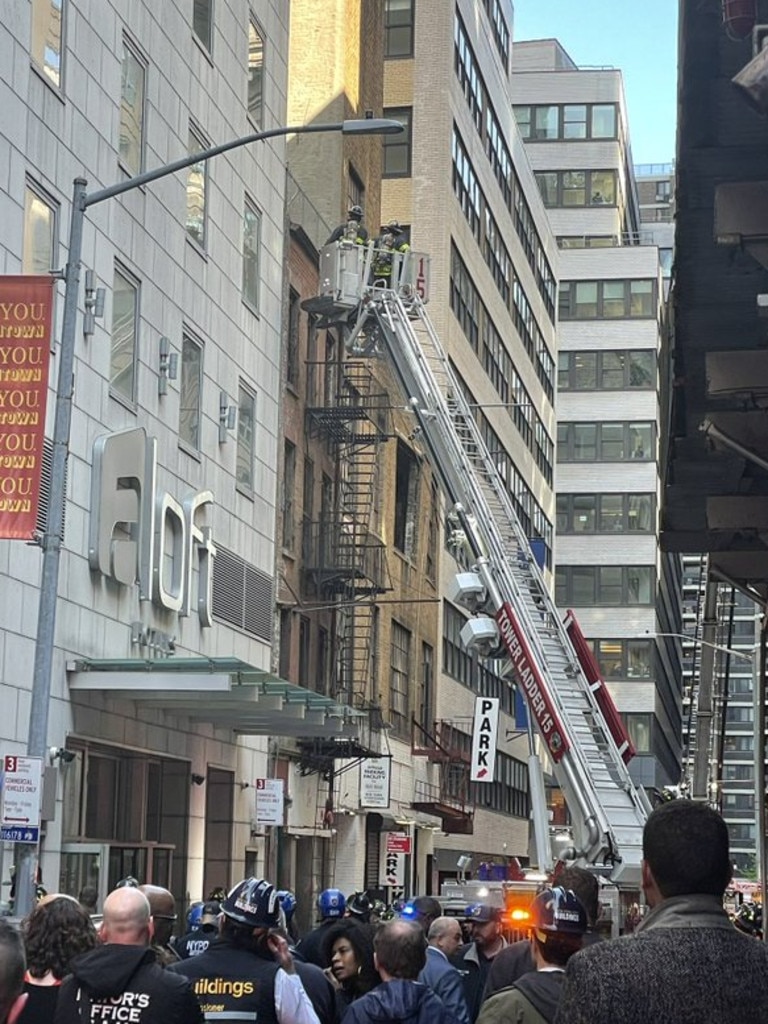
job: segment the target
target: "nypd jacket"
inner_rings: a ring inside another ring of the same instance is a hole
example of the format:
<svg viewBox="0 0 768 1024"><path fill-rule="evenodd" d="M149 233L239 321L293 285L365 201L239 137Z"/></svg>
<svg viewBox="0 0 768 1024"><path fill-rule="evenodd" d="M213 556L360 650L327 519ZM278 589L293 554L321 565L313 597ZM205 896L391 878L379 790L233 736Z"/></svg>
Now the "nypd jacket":
<svg viewBox="0 0 768 1024"><path fill-rule="evenodd" d="M162 969L156 961L153 951L146 946L105 944L75 958L72 963L72 974L65 979L60 988L54 1024L85 1024L89 1022L104 1024L202 1024L204 1018L197 1000L186 979Z"/></svg>
<svg viewBox="0 0 768 1024"><path fill-rule="evenodd" d="M298 974L289 975L272 960L263 958L256 953L236 946L223 936L213 941L205 952L169 967L166 972L188 978L207 1020L258 1022L262 1024L320 1024Z"/></svg>

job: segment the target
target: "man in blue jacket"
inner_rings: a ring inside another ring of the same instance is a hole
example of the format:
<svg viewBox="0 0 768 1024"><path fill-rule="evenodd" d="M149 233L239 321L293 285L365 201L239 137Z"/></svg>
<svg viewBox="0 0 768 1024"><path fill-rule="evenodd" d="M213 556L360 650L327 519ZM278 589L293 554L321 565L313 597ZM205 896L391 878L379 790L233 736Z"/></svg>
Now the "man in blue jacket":
<svg viewBox="0 0 768 1024"><path fill-rule="evenodd" d="M426 986L416 980L425 963L426 956L425 937L420 927L408 921L394 920L380 927L374 939L374 961L383 983L351 1003L344 1017L344 1024L382 1024L385 1020L402 1024L453 1024L451 1016L439 998Z"/></svg>
<svg viewBox="0 0 768 1024"><path fill-rule="evenodd" d="M453 917L441 916L432 921L427 936L429 944L426 951L426 964L420 973L418 980L429 987L441 1000L456 1024L469 1024L469 1018L461 975L449 960L457 951L462 942L462 931L458 920Z"/></svg>

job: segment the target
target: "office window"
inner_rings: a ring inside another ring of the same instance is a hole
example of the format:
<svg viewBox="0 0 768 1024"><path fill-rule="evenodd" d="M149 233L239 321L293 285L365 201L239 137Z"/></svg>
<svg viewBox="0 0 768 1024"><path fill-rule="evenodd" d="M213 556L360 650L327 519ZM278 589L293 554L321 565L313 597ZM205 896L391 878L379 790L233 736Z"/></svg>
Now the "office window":
<svg viewBox="0 0 768 1024"><path fill-rule="evenodd" d="M390 672L390 713L394 731L403 736L408 730L408 686L411 675L410 667L411 655L411 632L393 619L391 625Z"/></svg>
<svg viewBox="0 0 768 1024"><path fill-rule="evenodd" d="M564 281L560 283L558 307L560 320L615 318L653 318L656 314L656 286L653 280L617 280L600 281Z"/></svg>
<svg viewBox="0 0 768 1024"><path fill-rule="evenodd" d="M565 139L585 139L587 136L587 105L565 105L563 108L563 126L562 137Z"/></svg>
<svg viewBox="0 0 768 1024"><path fill-rule="evenodd" d="M44 275L56 266L56 247L58 212L58 205L42 190L28 181L25 191L22 262L22 274Z"/></svg>
<svg viewBox="0 0 768 1024"><path fill-rule="evenodd" d="M138 319L138 301L139 289L138 282L124 270L115 266L113 283L110 370L110 390L134 403L135 397Z"/></svg>
<svg viewBox="0 0 768 1024"><path fill-rule="evenodd" d="M651 749L652 725L652 718L651 714L627 713L623 715L627 732L634 746L638 753L649 753Z"/></svg>
<svg viewBox="0 0 768 1024"><path fill-rule="evenodd" d="M653 640L599 639L590 642L602 677L606 679L643 679L652 678L653 654Z"/></svg>
<svg viewBox="0 0 768 1024"><path fill-rule="evenodd" d="M538 106L533 108L532 129L530 138L537 141L542 140L557 139L559 134L559 107L550 105L548 106Z"/></svg>
<svg viewBox="0 0 768 1024"><path fill-rule="evenodd" d="M388 58L401 58L413 56L414 8L414 0L385 0L385 26L384 55Z"/></svg>
<svg viewBox="0 0 768 1024"><path fill-rule="evenodd" d="M616 104L578 104L548 105L523 105L514 107L514 113L522 138L532 141L600 139L612 139L617 137L618 112Z"/></svg>
<svg viewBox="0 0 768 1024"><path fill-rule="evenodd" d="M263 127L263 97L264 75L264 37L252 19L249 23L248 67L248 116L255 127L259 129Z"/></svg>
<svg viewBox="0 0 768 1024"><path fill-rule="evenodd" d="M590 194L589 205L616 205L616 172L611 170L595 170L590 172Z"/></svg>
<svg viewBox="0 0 768 1024"><path fill-rule="evenodd" d="M206 241L206 204L207 162L203 161L192 164L187 170L187 205L186 226L188 236L204 248ZM194 127L190 125L188 140L188 150L190 155L200 152L208 148L202 137Z"/></svg>
<svg viewBox="0 0 768 1024"><path fill-rule="evenodd" d="M383 177L408 177L411 173L411 121L412 109L407 108L388 108L383 111L383 117L400 121L405 126L402 133L383 136Z"/></svg>
<svg viewBox="0 0 768 1024"><path fill-rule="evenodd" d="M34 63L41 71L45 79L57 89L62 87L64 23L66 8L66 0L32 0L31 9L31 56Z"/></svg>
<svg viewBox="0 0 768 1024"><path fill-rule="evenodd" d="M601 390L652 389L656 383L656 353L652 350L607 350L597 351L560 352L558 356L558 387L560 391L575 390Z"/></svg>
<svg viewBox="0 0 768 1024"><path fill-rule="evenodd" d="M559 171L536 172L535 175L544 204L549 208L558 207L584 207L616 204L616 172L612 170L563 170Z"/></svg>
<svg viewBox="0 0 768 1024"><path fill-rule="evenodd" d="M655 570L650 566L587 566L559 566L556 570L556 604L561 607L579 607L610 606L615 607L652 605L655 599Z"/></svg>
<svg viewBox="0 0 768 1024"><path fill-rule="evenodd" d="M629 459L653 459L655 455L655 429L653 423L603 422L599 423L559 422L558 427L557 461L562 462L609 461L623 461Z"/></svg>
<svg viewBox="0 0 768 1024"><path fill-rule="evenodd" d="M208 52L212 52L213 18L213 6L214 0L193 0L193 30L195 35Z"/></svg>
<svg viewBox="0 0 768 1024"><path fill-rule="evenodd" d="M244 207L243 234L243 270L242 289L244 302L254 311L258 311L259 301L260 255L260 241L261 213L247 196Z"/></svg>
<svg viewBox="0 0 768 1024"><path fill-rule="evenodd" d="M407 557L412 557L416 547L416 532L418 509L418 496L419 466L413 451L402 442L398 441L396 466L395 499L394 546Z"/></svg>
<svg viewBox="0 0 768 1024"><path fill-rule="evenodd" d="M144 150L144 128L146 77L147 71L146 64L130 41L124 37L121 82L121 94L119 136L119 160L122 167L132 176L140 174L143 168Z"/></svg>
<svg viewBox="0 0 768 1024"><path fill-rule="evenodd" d="M249 389L241 385L239 391L237 430L236 481L239 489L251 494L254 487L255 423L255 410L256 398L254 393Z"/></svg>
<svg viewBox="0 0 768 1024"><path fill-rule="evenodd" d="M611 139L616 138L617 132L617 109L615 104L596 104L591 107L591 139Z"/></svg>
<svg viewBox="0 0 768 1024"><path fill-rule="evenodd" d="M531 124L532 110L531 106L525 106L521 105L514 108L514 112L518 129L522 138L527 139L531 138L531 132L532 128Z"/></svg>
<svg viewBox="0 0 768 1024"><path fill-rule="evenodd" d="M587 193L586 189L587 185L587 176L585 171L566 171L562 173L562 205L566 207L571 206L585 206Z"/></svg>
<svg viewBox="0 0 768 1024"><path fill-rule="evenodd" d="M179 426L179 439L197 452L200 448L201 405L202 395L202 358L203 350L201 344L186 333L182 342L180 385Z"/></svg>

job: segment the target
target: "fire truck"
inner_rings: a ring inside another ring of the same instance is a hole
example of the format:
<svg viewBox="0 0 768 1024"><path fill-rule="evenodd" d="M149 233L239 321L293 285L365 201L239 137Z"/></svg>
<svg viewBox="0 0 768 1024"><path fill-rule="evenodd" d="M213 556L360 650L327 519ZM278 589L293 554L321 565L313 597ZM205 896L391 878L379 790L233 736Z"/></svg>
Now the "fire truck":
<svg viewBox="0 0 768 1024"><path fill-rule="evenodd" d="M626 766L634 751L573 614L559 614L515 509L497 460L489 450L475 414L428 315L429 256L418 252L391 253L391 271L384 279L375 278L375 253L370 247L339 243L322 251L320 296L304 305L325 318L344 322L346 348L357 356L387 359L414 421L415 434L442 489L447 507L448 539L459 569L449 596L470 613L461 634L463 643L483 656L506 660L509 674L526 699L530 721L537 732L570 813L573 842L559 858L594 869L606 886L639 891L643 825L651 808L646 792L633 781ZM540 868L551 868L549 823L537 745L531 743L529 774L535 838ZM506 904L514 890L499 886L493 893ZM454 896L466 908L465 890Z"/></svg>

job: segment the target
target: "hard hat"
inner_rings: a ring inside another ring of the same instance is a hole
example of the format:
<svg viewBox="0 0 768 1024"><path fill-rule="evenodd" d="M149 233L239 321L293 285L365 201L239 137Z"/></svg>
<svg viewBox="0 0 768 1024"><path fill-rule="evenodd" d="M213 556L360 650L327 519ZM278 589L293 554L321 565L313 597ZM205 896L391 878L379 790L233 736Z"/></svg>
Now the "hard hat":
<svg viewBox="0 0 768 1024"><path fill-rule="evenodd" d="M402 231L401 226L397 220L392 220L385 225L384 224L383 230L388 231L394 233L398 233Z"/></svg>
<svg viewBox="0 0 768 1024"><path fill-rule="evenodd" d="M296 909L297 901L294 893L289 890L278 890L277 896L284 914L287 920L291 918Z"/></svg>
<svg viewBox="0 0 768 1024"><path fill-rule="evenodd" d="M321 892L317 899L317 909L323 919L330 918L341 918L344 914L346 903L343 893L338 888L329 888Z"/></svg>
<svg viewBox="0 0 768 1024"><path fill-rule="evenodd" d="M756 937L761 938L763 933L762 928L763 920L762 907L758 904L746 902L742 905L736 915L734 922L735 926L741 931Z"/></svg>
<svg viewBox="0 0 768 1024"><path fill-rule="evenodd" d="M349 208L348 215L349 219L362 220L363 215L363 211L361 206L356 204L357 205L353 205Z"/></svg>
<svg viewBox="0 0 768 1024"><path fill-rule="evenodd" d="M229 919L252 928L271 928L280 925L280 906L276 891L273 885L265 880L251 877L242 881L232 888L221 905L221 912Z"/></svg>
<svg viewBox="0 0 768 1024"><path fill-rule="evenodd" d="M349 914L355 917L363 918L367 921L373 908L373 904L366 892L354 892L346 899L346 908Z"/></svg>
<svg viewBox="0 0 768 1024"><path fill-rule="evenodd" d="M583 905L573 891L558 886L545 889L534 897L531 906L531 915L535 937L541 942L546 942L547 936L580 937L587 931L587 916Z"/></svg>
<svg viewBox="0 0 768 1024"><path fill-rule="evenodd" d="M129 887L133 888L137 888L139 884L138 880L134 877L129 875L122 879L117 882L115 888Z"/></svg>
<svg viewBox="0 0 768 1024"><path fill-rule="evenodd" d="M197 901L191 905L188 911L186 920L187 921L188 930L193 930L199 927L201 922L203 903L202 901Z"/></svg>

